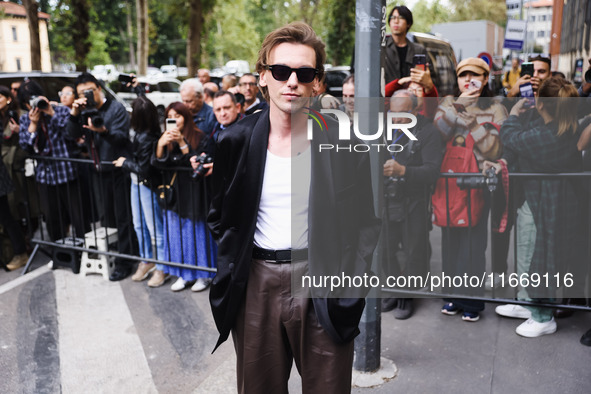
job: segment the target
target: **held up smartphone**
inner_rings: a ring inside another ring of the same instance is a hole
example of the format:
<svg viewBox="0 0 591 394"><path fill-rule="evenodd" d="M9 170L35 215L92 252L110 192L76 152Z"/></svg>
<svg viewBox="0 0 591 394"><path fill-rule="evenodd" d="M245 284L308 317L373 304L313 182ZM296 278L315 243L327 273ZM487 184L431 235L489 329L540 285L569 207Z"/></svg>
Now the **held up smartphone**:
<svg viewBox="0 0 591 394"><path fill-rule="evenodd" d="M426 67L426 56L423 54L415 54L413 57L413 68L416 68L425 71Z"/></svg>
<svg viewBox="0 0 591 394"><path fill-rule="evenodd" d="M534 68L533 63L529 62L523 62L521 66L521 71L520 76L528 75L531 77L533 76L534 72Z"/></svg>
<svg viewBox="0 0 591 394"><path fill-rule="evenodd" d="M480 89L482 85L482 82L478 80L472 79L471 78L469 85L470 89Z"/></svg>
<svg viewBox="0 0 591 394"><path fill-rule="evenodd" d="M528 82L520 86L520 94L522 98L527 98L528 100L526 104L525 105L526 108L530 108L534 106L535 104L534 94L533 89L531 83Z"/></svg>
<svg viewBox="0 0 591 394"><path fill-rule="evenodd" d="M133 79L133 78L130 74L120 73L117 80L123 84L132 83Z"/></svg>
<svg viewBox="0 0 591 394"><path fill-rule="evenodd" d="M454 108L455 108L458 113L466 112L466 109L464 105L459 103L453 103Z"/></svg>
<svg viewBox="0 0 591 394"><path fill-rule="evenodd" d="M176 128L177 124L177 123L176 119L168 118L166 120L166 131L168 131L172 129Z"/></svg>

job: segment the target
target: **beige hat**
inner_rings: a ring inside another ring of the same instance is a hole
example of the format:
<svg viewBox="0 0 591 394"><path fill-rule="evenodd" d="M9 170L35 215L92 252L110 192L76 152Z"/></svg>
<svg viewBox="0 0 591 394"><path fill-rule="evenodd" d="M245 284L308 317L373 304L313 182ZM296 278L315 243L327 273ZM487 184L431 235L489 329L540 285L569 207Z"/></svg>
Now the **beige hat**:
<svg viewBox="0 0 591 394"><path fill-rule="evenodd" d="M490 72L490 69L487 63L483 60L479 58L468 58L461 61L457 66L456 70L456 74L459 76L462 72L467 71L471 71L478 75L487 74L487 76Z"/></svg>

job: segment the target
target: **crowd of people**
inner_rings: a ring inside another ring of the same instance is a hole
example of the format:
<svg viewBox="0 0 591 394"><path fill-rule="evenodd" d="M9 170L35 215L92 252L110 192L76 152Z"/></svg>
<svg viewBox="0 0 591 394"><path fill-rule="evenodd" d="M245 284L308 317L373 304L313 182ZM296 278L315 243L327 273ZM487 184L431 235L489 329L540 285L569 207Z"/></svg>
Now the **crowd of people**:
<svg viewBox="0 0 591 394"><path fill-rule="evenodd" d="M6 267L12 271L27 263L27 239L11 213L20 208L10 206L8 197L24 188L11 172L30 154L38 157L35 173L39 200L49 239L55 241L67 236L84 237L95 221L118 230L118 253L110 279L117 282L131 275L134 262L124 256L140 256L141 260L131 279L158 288L174 275L171 291L207 289L219 269L212 293L214 316L220 324L221 341L225 340L235 318L243 327L234 333L238 354L243 357L250 327L243 314L281 314L280 308L259 297L271 275L258 263L249 268L261 282L236 283L237 278L248 276L248 261L280 260L278 252L300 249L308 252L308 242L292 246L288 227L278 222L289 205L284 189L289 187L288 144L300 144L297 160L309 166L309 144L290 135L292 118L282 116L291 110L290 102L304 93L314 97L311 108L338 108L351 116L355 109L355 76L344 80L342 104L324 90L319 62L324 47L306 25L292 24L282 34L296 34L297 39L267 38L255 74L224 77L221 87L210 81L209 70L199 69L198 78L185 79L180 88L181 101L170 104L165 111L165 125L159 123L157 110L134 79L132 85L139 97L132 104L131 118L121 103L105 98L99 82L89 73L81 73L74 86L64 86L59 93L61 103L50 103L39 84L27 79L13 91L0 86L0 115L4 129L3 159L8 165L0 164L0 222L11 240L14 256ZM516 232L517 274L554 273L561 267L586 275L587 189L574 182L539 177L509 183L507 173L576 173L584 170L582 153L591 145L591 117L575 98L589 96L591 84L585 82L578 90L561 75L553 75L550 59L539 56L528 60L532 72L523 74L516 59L505 76L506 97L495 96L489 87L490 65L480 58L466 58L456 66L457 84L455 96L440 98L432 77L426 49L405 38L413 23L412 13L404 6L394 6L387 19L393 35L387 38L385 64L387 112L413 114L417 120L412 137L397 129L383 141L389 146L403 146L403 150L383 150L384 205L381 219L386 248L381 266L384 275L428 276L432 249L428 238L434 223L441 227L442 270L451 275L481 275L486 272L486 253L492 219L493 273L506 274L511 229ZM556 332L556 309L508 304L494 308L500 316L527 319L515 329L520 336L535 337ZM486 303L462 295L484 296L484 289L464 289L446 299L440 313L461 316L464 321L477 322ZM440 178L440 173L454 164L488 178L498 178L504 201L499 205L493 189L465 190L460 181ZM320 305L315 297L313 304L299 305L299 309L318 308L319 324L343 341L352 339L354 328L332 326L330 311L335 305ZM413 315L413 299L383 295L382 312L392 311L397 319L407 319ZM553 295L521 287L516 300L550 304L558 301ZM268 154L261 153L257 133L267 134ZM332 210L311 198L309 203L337 216L341 202ZM288 96L278 84L306 88ZM450 205L449 194L464 198L456 211ZM241 290L251 302L239 314ZM263 188L257 199L249 197L254 183ZM238 241L254 236L254 251ZM315 176L310 182L319 190L328 187ZM334 353L350 359L350 349L336 348ZM360 230L373 234L374 223L364 222ZM92 166L62 159L90 158ZM202 269L156 263L151 260L185 264ZM245 156L253 154L261 163L245 163ZM591 346L591 329L580 341ZM339 306L357 313L359 304ZM240 262L229 262L231 253L241 256ZM499 276L492 276L488 286L496 287ZM396 124L408 123L408 118L395 119ZM10 157L4 154L4 146L12 148ZM443 212L439 198L446 195ZM241 270L229 280L229 271ZM586 284L577 283L582 295Z"/></svg>

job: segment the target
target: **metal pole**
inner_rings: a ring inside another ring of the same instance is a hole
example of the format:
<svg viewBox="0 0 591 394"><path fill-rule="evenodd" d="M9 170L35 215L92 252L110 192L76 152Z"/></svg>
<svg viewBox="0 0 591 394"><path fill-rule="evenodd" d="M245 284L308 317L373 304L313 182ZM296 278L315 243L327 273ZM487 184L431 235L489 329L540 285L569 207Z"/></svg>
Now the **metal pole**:
<svg viewBox="0 0 591 394"><path fill-rule="evenodd" d="M376 116L360 116L360 129L376 130L377 120L377 114L380 110L380 106L376 105L368 106L370 98L374 98L372 102L381 96L381 70L383 47L385 43L386 10L385 1L357 0L356 5L355 60L355 111L368 113L375 112ZM355 341L355 353L354 368L359 371L366 372L374 371L380 368L381 325L379 289L372 289L368 295L365 309L360 322L360 334ZM377 214L381 215L382 199L382 188L379 153L373 149L370 153L374 199L374 207ZM379 262L382 248L379 244L374 253L372 264L374 272L379 272Z"/></svg>

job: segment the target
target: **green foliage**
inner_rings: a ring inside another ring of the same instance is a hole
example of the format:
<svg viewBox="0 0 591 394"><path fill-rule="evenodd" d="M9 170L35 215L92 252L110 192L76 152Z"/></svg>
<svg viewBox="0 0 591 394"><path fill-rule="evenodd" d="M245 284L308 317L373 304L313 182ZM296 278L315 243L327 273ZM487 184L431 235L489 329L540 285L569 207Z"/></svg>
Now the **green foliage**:
<svg viewBox="0 0 591 394"><path fill-rule="evenodd" d="M90 52L88 53L87 60L90 68L96 65L103 64L110 64L113 62L109 54L109 48L107 43L108 41L107 33L94 29L90 31L90 35L89 40L91 44Z"/></svg>
<svg viewBox="0 0 591 394"><path fill-rule="evenodd" d="M355 0L336 0L329 3L329 16L326 25L330 26L327 33L327 46L328 58L331 63L336 66L350 63L355 40Z"/></svg>
<svg viewBox="0 0 591 394"><path fill-rule="evenodd" d="M502 26L506 26L506 4L505 0L448 0L454 9L450 19L452 21L486 20L492 21Z"/></svg>
<svg viewBox="0 0 591 394"><path fill-rule="evenodd" d="M211 18L208 22L209 39L208 52L211 57L209 66L222 65L229 60L236 59L240 59L247 60L251 66L255 63L259 47L262 39L248 16L246 0L228 0L223 2L219 2L213 9L213 13Z"/></svg>

